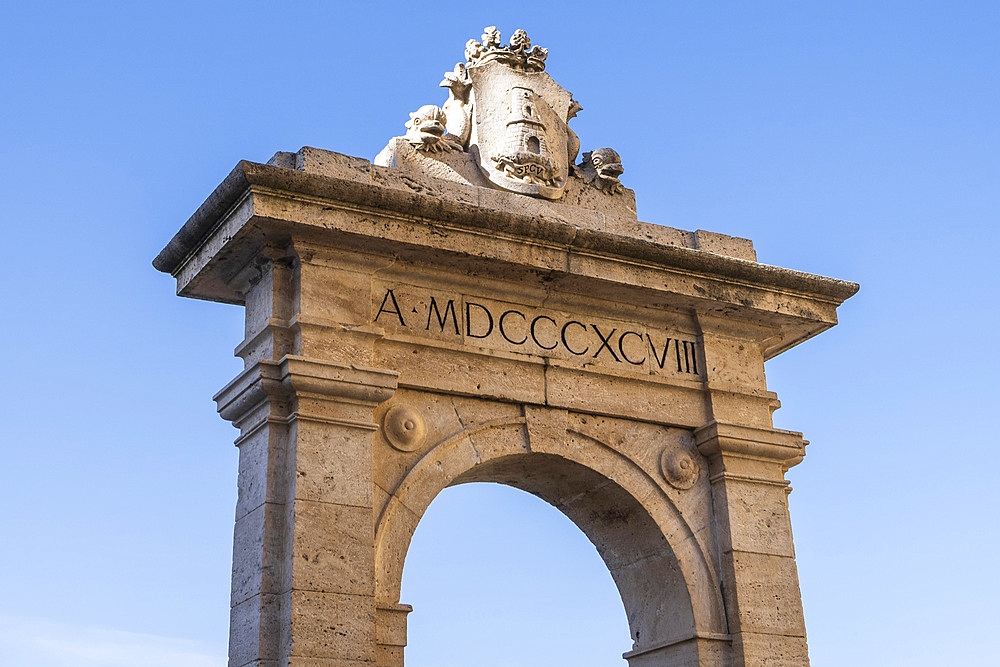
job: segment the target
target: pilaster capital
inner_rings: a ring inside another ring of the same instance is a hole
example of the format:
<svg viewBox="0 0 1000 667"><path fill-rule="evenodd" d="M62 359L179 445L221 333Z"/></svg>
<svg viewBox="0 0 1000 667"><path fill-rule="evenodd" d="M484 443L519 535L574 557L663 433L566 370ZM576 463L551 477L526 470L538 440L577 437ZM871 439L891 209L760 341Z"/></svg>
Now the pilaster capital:
<svg viewBox="0 0 1000 667"><path fill-rule="evenodd" d="M699 451L711 461L741 459L766 463L778 463L784 470L802 461L806 444L801 433L776 429L765 429L721 422L714 420L694 430L696 445Z"/></svg>
<svg viewBox="0 0 1000 667"><path fill-rule="evenodd" d="M223 419L236 422L266 401L289 401L300 398L306 398L358 404L372 407L390 398L397 386L399 372L356 365L350 365L310 359L294 355L286 355L277 361L262 359L247 368L214 396Z"/></svg>
<svg viewBox="0 0 1000 667"><path fill-rule="evenodd" d="M312 398L325 398L374 406L389 399L397 388L399 372L358 365L315 360L295 355L287 355L275 363L282 386L287 393L300 397L306 395Z"/></svg>

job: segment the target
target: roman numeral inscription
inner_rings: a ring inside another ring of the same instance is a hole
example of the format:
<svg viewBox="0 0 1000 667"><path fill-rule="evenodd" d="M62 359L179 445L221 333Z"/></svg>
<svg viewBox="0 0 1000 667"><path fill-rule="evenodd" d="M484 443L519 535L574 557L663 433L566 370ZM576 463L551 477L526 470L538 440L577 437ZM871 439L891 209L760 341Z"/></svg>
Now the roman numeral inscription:
<svg viewBox="0 0 1000 667"><path fill-rule="evenodd" d="M477 347L529 354L550 358L573 359L586 363L618 366L660 375L700 376L703 363L700 346L695 337L637 323L611 320L509 303L479 297L441 293L406 285L395 284L377 288L373 293L373 323L387 330Z"/></svg>

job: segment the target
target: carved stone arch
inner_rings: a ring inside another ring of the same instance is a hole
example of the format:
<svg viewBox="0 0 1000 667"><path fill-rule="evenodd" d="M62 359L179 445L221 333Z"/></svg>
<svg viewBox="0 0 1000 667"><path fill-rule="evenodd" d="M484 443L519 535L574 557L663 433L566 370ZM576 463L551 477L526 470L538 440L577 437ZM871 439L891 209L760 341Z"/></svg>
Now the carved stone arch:
<svg viewBox="0 0 1000 667"><path fill-rule="evenodd" d="M433 499L446 487L471 482L496 482L524 490L555 506L587 535L605 562L622 597L634 646L628 656L632 664L688 664L706 652L720 652L728 639L723 602L714 571L685 519L661 487L629 457L592 436L564 429L561 438L531 438L526 418L493 420L470 426L432 446L398 483L379 519L375 537L376 598L381 610L397 609L405 557L416 526Z"/></svg>
<svg viewBox="0 0 1000 667"><path fill-rule="evenodd" d="M466 62L447 75L446 134L440 137L440 109L416 148L406 137L394 137L374 162L308 147L276 154L267 164L241 162L160 253L153 265L177 278L178 295L246 306L245 338L236 349L245 369L216 396L221 415L241 430L230 630L230 667L403 665L407 606L397 603L403 563L413 530L433 498L448 485L476 481L502 482L533 493L560 508L597 545L621 592L637 647L626 656L631 665L809 665L790 520L786 471L805 455L802 434L774 428L772 414L780 403L767 386L763 362L837 324L837 307L859 288L856 284L757 263L752 241L700 230L686 231L637 220L634 193L617 182L623 166L615 150L598 149L570 172L581 143L566 123L581 107L544 71L547 52L518 30L506 47L493 26L466 44ZM512 116L510 102L517 89L537 100L526 114ZM530 127L544 155L520 148Z"/></svg>

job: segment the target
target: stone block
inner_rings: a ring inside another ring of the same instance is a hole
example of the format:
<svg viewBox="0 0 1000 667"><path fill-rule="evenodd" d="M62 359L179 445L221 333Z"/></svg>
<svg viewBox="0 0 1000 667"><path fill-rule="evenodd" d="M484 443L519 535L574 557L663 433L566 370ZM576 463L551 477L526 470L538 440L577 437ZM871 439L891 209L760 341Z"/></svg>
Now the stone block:
<svg viewBox="0 0 1000 667"><path fill-rule="evenodd" d="M679 382L671 383L671 390L658 393L650 390L650 384L641 377L619 377L594 373L550 363L545 370L545 399L548 405L583 412L612 415L659 423L695 427L708 421L708 411L703 396L695 387Z"/></svg>
<svg viewBox="0 0 1000 667"><path fill-rule="evenodd" d="M308 591L293 591L291 595L292 612L291 623L294 655L316 659L321 658L375 662L375 606L373 597L368 596Z"/></svg>
<svg viewBox="0 0 1000 667"><path fill-rule="evenodd" d="M629 652L624 655L631 667L715 667L719 665L728 665L729 642L724 640L694 637L661 647L655 647L645 650L639 648Z"/></svg>
<svg viewBox="0 0 1000 667"><path fill-rule="evenodd" d="M372 288L370 275L355 271L339 270L335 268L302 260L299 267L301 285L298 300L299 309L297 315L299 319L324 321L328 323L354 326L365 325L372 321L370 293Z"/></svg>
<svg viewBox="0 0 1000 667"><path fill-rule="evenodd" d="M268 160L266 164L271 166L275 166L288 169L296 169L296 153L284 151L278 151Z"/></svg>
<svg viewBox="0 0 1000 667"><path fill-rule="evenodd" d="M714 383L728 383L737 387L753 389L765 386L764 359L759 346L747 340L739 340L706 334L702 339L706 372Z"/></svg>
<svg viewBox="0 0 1000 667"><path fill-rule="evenodd" d="M368 160L320 149L309 147L303 147L295 154L295 169L309 173L333 177L360 183L367 184L371 182L371 164Z"/></svg>
<svg viewBox="0 0 1000 667"><path fill-rule="evenodd" d="M370 596L373 592L374 580L373 516L370 508L341 505L296 499L294 509L293 585L296 590L302 590Z"/></svg>
<svg viewBox="0 0 1000 667"><path fill-rule="evenodd" d="M375 454L373 464L374 482L388 493L394 491L406 474L425 454L430 449L461 431L465 428L457 413L452 397L434 393L417 392L405 389L397 391L393 399L375 410L375 420L379 425L379 434L375 440ZM413 417L419 424L422 434L418 441L413 441L410 451L402 451L392 444L386 435L387 429L392 430L393 424L386 424L387 413L395 406L413 411Z"/></svg>
<svg viewBox="0 0 1000 667"><path fill-rule="evenodd" d="M697 230L695 234L696 248L708 252L725 256L756 262L756 254L751 240L701 230Z"/></svg>
<svg viewBox="0 0 1000 667"><path fill-rule="evenodd" d="M296 464L295 485L295 498L300 499L372 508L372 450L373 430L309 419L299 419L293 424L292 435L296 443L295 460Z"/></svg>
<svg viewBox="0 0 1000 667"><path fill-rule="evenodd" d="M287 611L288 595L277 595L265 594L253 597L231 608L230 621L229 661L231 665L244 665L257 661L279 660L282 653L287 654Z"/></svg>
<svg viewBox="0 0 1000 667"><path fill-rule="evenodd" d="M539 364L526 364L521 361L497 355L480 354L455 347L448 348L430 347L422 343L387 340L376 341L373 361L377 366L406 368L400 378L400 385L430 390L438 390L465 396L481 396L503 401L545 404L544 367Z"/></svg>
<svg viewBox="0 0 1000 667"><path fill-rule="evenodd" d="M404 647L407 643L407 615L413 610L410 605L401 604L387 605L379 604L376 609L376 640L379 645Z"/></svg>
<svg viewBox="0 0 1000 667"><path fill-rule="evenodd" d="M741 663L747 667L807 667L809 663L807 642L804 636L797 637L762 633L736 633L733 638L733 651L735 655L743 657Z"/></svg>
<svg viewBox="0 0 1000 667"><path fill-rule="evenodd" d="M261 596L257 595L233 606L230 613L229 665L245 665L256 659L276 656L262 656L260 652L261 611Z"/></svg>
<svg viewBox="0 0 1000 667"><path fill-rule="evenodd" d="M272 430L271 426L265 426L240 442L239 447L239 463L237 484L238 492L236 515L237 520L259 507L266 501L268 490L268 468L275 463L270 456Z"/></svg>
<svg viewBox="0 0 1000 667"><path fill-rule="evenodd" d="M771 634L787 636L805 637L805 627L802 612L801 598L794 559L787 557L734 551L732 555L735 581L727 582L735 593L738 603L739 626L733 626L744 632Z"/></svg>
<svg viewBox="0 0 1000 667"><path fill-rule="evenodd" d="M404 667L404 647L399 646L381 645L377 645L376 657L377 667Z"/></svg>
<svg viewBox="0 0 1000 667"><path fill-rule="evenodd" d="M729 547L735 551L749 552L794 558L794 552L789 514L787 504L787 487L729 478L724 485L719 485L716 490L717 502L725 504L716 513L722 534L727 535Z"/></svg>
<svg viewBox="0 0 1000 667"><path fill-rule="evenodd" d="M277 592L263 589L264 561L267 555L264 548L265 536L265 513L266 505L261 505L237 520L235 524L232 575L231 603L234 607L264 592Z"/></svg>

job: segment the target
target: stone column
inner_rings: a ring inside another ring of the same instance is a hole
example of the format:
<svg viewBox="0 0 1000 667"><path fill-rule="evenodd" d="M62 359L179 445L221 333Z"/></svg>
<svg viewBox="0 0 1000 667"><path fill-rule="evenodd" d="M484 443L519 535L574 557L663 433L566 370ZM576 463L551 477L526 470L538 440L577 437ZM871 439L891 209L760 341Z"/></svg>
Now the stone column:
<svg viewBox="0 0 1000 667"><path fill-rule="evenodd" d="M327 666L373 665L376 652L375 621L372 468L373 408L395 392L397 373L287 355L276 361L263 358L252 365L216 396L222 416L241 428L239 486L235 533L229 667L293 665Z"/></svg>
<svg viewBox="0 0 1000 667"><path fill-rule="evenodd" d="M695 431L697 448L710 461L710 473L724 596L732 640L734 666L808 666L806 638L787 502L788 487L783 475L787 469L802 459L805 445L799 433L729 424L713 421Z"/></svg>

